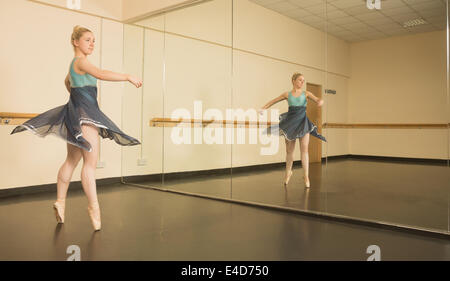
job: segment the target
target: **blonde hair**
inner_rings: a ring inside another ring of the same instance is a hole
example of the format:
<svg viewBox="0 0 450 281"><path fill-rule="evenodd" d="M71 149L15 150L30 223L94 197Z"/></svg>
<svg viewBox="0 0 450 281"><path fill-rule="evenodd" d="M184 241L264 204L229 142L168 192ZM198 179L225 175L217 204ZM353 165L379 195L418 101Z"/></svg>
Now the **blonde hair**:
<svg viewBox="0 0 450 281"><path fill-rule="evenodd" d="M291 79L292 83L300 76L303 76L303 74L299 73L294 73L292 77L292 81Z"/></svg>
<svg viewBox="0 0 450 281"><path fill-rule="evenodd" d="M85 32L91 32L92 34L92 31L86 28L82 27L78 25L77 25L73 28L73 32L71 36L71 43L75 50L76 47L74 43L75 40L79 40Z"/></svg>

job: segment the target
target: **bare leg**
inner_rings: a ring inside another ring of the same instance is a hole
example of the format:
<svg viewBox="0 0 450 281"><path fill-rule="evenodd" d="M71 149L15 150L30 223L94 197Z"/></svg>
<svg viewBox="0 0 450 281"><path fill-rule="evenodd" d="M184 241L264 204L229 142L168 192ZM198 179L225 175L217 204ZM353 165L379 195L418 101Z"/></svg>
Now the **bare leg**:
<svg viewBox="0 0 450 281"><path fill-rule="evenodd" d="M81 149L67 142L67 157L65 161L60 168L57 177L57 201L63 202L66 198L67 192L74 170L77 166L82 156Z"/></svg>
<svg viewBox="0 0 450 281"><path fill-rule="evenodd" d="M91 153L85 150L82 150L83 160L83 165L81 173L81 179L83 188L88 200L88 211L91 218L92 223L95 230L100 230L100 212L96 188L96 180L95 175L98 158L99 143L98 134L97 128L93 126L89 125L82 125L82 130L83 136L91 145L92 149Z"/></svg>
<svg viewBox="0 0 450 281"><path fill-rule="evenodd" d="M308 132L302 139L301 137L300 144L301 156L302 166L304 170L304 179L306 187L308 187L310 186L309 175L309 156L308 152L309 140L310 135Z"/></svg>
<svg viewBox="0 0 450 281"><path fill-rule="evenodd" d="M67 157L65 161L60 168L57 177L57 199L53 206L55 212L57 223L64 223L65 209L65 201L68 189L71 179L74 170L78 164L82 156L81 150L75 146L67 143Z"/></svg>
<svg viewBox="0 0 450 281"><path fill-rule="evenodd" d="M295 144L296 140L294 140L290 141L285 138L286 148L286 172L284 184L287 184L289 181L292 174L292 170L294 154Z"/></svg>
<svg viewBox="0 0 450 281"><path fill-rule="evenodd" d="M87 151L82 149L83 163L81 174L81 179L83 188L88 200L88 204L91 205L98 203L96 188L96 181L95 176L96 168L98 157L98 146L99 148L98 132L96 128L90 125L82 125L82 130L83 136L91 145L92 149L91 153Z"/></svg>

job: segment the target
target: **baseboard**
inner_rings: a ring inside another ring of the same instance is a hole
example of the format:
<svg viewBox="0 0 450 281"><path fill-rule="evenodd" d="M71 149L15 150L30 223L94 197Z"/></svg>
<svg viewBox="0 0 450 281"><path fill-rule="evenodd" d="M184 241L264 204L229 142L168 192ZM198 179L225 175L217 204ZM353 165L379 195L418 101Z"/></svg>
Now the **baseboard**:
<svg viewBox="0 0 450 281"><path fill-rule="evenodd" d="M230 176L253 171L262 171L285 167L285 162L274 163L227 168L216 169L196 171L192 171L169 173L164 174L164 180L171 180L185 178L183 179L208 176L212 175L216 176L221 175L230 175ZM396 157L361 155L354 155L348 154L344 155L330 156L326 158L322 158L322 163L329 161L338 161L347 159L351 159L386 162L392 162L410 164L416 163L421 164L448 166L448 160L438 159L406 158ZM4 189L0 191L0 198L48 192L56 192L56 183L50 184ZM142 182L160 184L163 179L163 174L148 175L130 176L123 177L123 181L129 183L140 183ZM115 178L97 179L97 187L107 186L112 184L121 183L121 177L113 177ZM70 184L70 189L82 189L81 181L77 181ZM301 166L301 161L299 160L293 162L296 167Z"/></svg>
<svg viewBox="0 0 450 281"><path fill-rule="evenodd" d="M393 162L409 164L417 163L418 164L430 164L447 166L449 161L445 159L437 159L415 158L399 157L383 156L361 155L347 154L349 155L330 156L326 158L329 160L354 159L361 160L373 161L388 162ZM325 160L322 158L322 162Z"/></svg>
<svg viewBox="0 0 450 281"><path fill-rule="evenodd" d="M8 197L19 196L34 194L45 193L56 192L56 183L52 183L54 184L49 184L30 186L21 187L4 189L0 190L0 198L4 198ZM101 188L106 187L113 184L119 183L121 182L120 177L111 178L99 179L96 182L97 188ZM82 189L81 181L70 182L70 189L73 190Z"/></svg>

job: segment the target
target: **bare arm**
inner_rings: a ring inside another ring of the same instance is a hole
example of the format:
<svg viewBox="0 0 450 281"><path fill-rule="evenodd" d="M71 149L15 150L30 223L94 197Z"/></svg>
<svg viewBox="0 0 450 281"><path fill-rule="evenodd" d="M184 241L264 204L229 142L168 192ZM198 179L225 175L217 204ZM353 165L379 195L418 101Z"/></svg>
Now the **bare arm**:
<svg viewBox="0 0 450 281"><path fill-rule="evenodd" d="M323 101L324 100L320 99L311 93L312 92L306 91L305 94L306 92L306 97L311 99L318 104L319 107L323 105Z"/></svg>
<svg viewBox="0 0 450 281"><path fill-rule="evenodd" d="M270 101L265 105L261 108L263 109L267 109L273 105L285 99L287 99L287 92L284 93Z"/></svg>
<svg viewBox="0 0 450 281"><path fill-rule="evenodd" d="M94 65L89 62L86 58L81 58L75 62L77 66L80 71L88 73L98 79L106 81L128 81L135 85L138 88L143 85L141 80L131 76L127 74L123 74L114 72L107 70L103 70L98 68Z"/></svg>
<svg viewBox="0 0 450 281"><path fill-rule="evenodd" d="M84 58L81 58L76 61L76 65L80 71L88 73L98 79L108 81L128 81L128 75L126 74L122 74L100 69L95 66L96 65L91 64L88 60Z"/></svg>
<svg viewBox="0 0 450 281"><path fill-rule="evenodd" d="M68 73L65 79L65 84L66 88L70 94L70 84L69 75Z"/></svg>

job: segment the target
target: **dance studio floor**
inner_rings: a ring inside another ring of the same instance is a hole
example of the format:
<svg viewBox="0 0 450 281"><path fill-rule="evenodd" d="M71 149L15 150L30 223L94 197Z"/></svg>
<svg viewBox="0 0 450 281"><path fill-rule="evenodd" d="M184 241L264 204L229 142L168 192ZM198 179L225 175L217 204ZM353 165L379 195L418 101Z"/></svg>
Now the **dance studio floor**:
<svg viewBox="0 0 450 281"><path fill-rule="evenodd" d="M450 239L445 239L365 226L336 222L289 213L141 188L119 184L98 187L102 216L102 231L93 232L86 209L87 201L81 189L70 189L67 201L65 225L57 225L51 207L56 193L44 193L4 198L0 199L0 260L67 260L66 249L71 245L77 245L81 250L81 260L366 260L370 254L365 254L369 244L381 247L381 260L450 260Z"/></svg>
<svg viewBox="0 0 450 281"><path fill-rule="evenodd" d="M228 175L198 177L189 179L164 180L164 188L179 190L224 198L248 201L298 209L322 212L369 220L421 227L447 231L449 224L450 169L444 165L409 163L392 161L349 159L329 160L327 164L314 163L310 165L310 174L311 188L305 188L302 179L303 171L299 163L294 164L294 173L287 187L282 184L285 172L284 167L248 172L233 172L232 176ZM146 183L151 186L156 183Z"/></svg>

